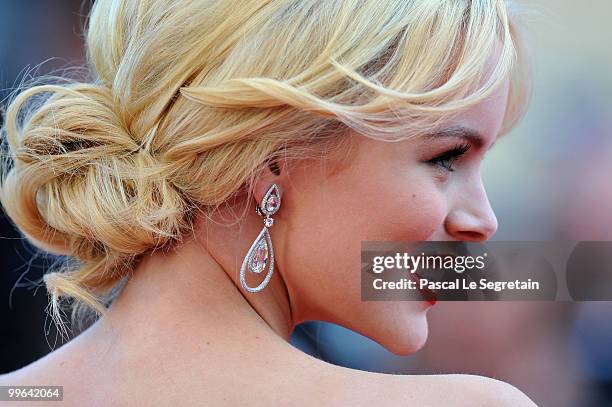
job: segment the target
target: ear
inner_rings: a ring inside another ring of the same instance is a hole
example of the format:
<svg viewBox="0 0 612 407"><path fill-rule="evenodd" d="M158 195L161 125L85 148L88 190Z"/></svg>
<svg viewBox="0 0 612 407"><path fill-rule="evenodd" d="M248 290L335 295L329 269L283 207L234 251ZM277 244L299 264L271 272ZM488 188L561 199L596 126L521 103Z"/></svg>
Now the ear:
<svg viewBox="0 0 612 407"><path fill-rule="evenodd" d="M278 184L282 196L284 189L284 185L287 181L287 177L286 162L282 161L282 162L278 159L270 160L258 176L253 185L253 196L260 205L264 196L272 184Z"/></svg>

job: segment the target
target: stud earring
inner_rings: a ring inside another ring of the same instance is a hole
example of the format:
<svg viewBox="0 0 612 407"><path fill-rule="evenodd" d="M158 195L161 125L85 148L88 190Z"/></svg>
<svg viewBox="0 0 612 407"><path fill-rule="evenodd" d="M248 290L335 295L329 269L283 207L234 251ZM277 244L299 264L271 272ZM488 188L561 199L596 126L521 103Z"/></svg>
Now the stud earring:
<svg viewBox="0 0 612 407"><path fill-rule="evenodd" d="M281 202L281 192L278 185L272 184L262 199L261 204L256 206L256 213L264 218L264 226L251 246L244 259L240 271L240 281L243 288L250 292L257 292L265 288L272 276L274 269L274 253L271 238L268 229L272 226L274 221L272 217L280 208ZM246 281L246 272L261 274L265 269L268 264L269 269L263 281L257 287L250 287Z"/></svg>

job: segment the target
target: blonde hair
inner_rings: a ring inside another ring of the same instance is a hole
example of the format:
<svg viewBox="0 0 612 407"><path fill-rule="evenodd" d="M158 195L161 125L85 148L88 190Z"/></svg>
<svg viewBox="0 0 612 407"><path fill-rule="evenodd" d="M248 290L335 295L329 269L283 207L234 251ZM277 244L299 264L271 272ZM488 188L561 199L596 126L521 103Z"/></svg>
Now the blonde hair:
<svg viewBox="0 0 612 407"><path fill-rule="evenodd" d="M426 132L487 96L510 74L511 88L503 132L509 130L523 113L528 89L518 31L506 3L501 0L394 0L326 1L302 0L252 1L170 0L96 0L91 12L85 37L89 64L95 79L88 83L37 85L17 94L8 107L3 132L10 154L3 171L0 199L7 214L30 241L42 249L76 259L77 263L44 275L55 318L59 318L59 300L67 297L104 315L103 297L120 283L143 254L176 242L191 228L195 211L210 212L237 192L246 190L264 164L276 158L302 157L326 143L336 144L349 129L365 136L391 141ZM487 75L484 67L497 46L500 52L493 70Z"/></svg>

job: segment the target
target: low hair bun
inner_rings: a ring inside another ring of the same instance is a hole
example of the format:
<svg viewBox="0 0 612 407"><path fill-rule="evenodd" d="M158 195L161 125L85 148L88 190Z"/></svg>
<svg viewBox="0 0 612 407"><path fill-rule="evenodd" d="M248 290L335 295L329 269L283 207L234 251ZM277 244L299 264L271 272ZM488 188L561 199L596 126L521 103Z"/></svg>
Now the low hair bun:
<svg viewBox="0 0 612 407"><path fill-rule="evenodd" d="M85 265L71 274L60 273L92 292L102 291L118 278L117 265L124 265L151 248L161 246L178 237L183 224L185 202L172 183L162 174L165 168L144 145L138 142L128 133L115 113L113 95L107 87L95 84L38 85L21 93L8 107L4 131L13 165L4 173L0 197L6 213L33 243L45 250L74 257ZM47 283L55 280L61 296L62 281L46 276ZM109 270L108 274L92 272L93 269Z"/></svg>

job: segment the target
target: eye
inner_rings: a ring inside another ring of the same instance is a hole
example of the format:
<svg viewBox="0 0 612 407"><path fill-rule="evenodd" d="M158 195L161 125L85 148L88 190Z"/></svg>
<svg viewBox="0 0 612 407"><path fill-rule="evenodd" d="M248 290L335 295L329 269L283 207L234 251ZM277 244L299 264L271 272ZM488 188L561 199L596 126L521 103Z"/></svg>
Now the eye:
<svg viewBox="0 0 612 407"><path fill-rule="evenodd" d="M468 143L461 143L437 156L428 161L429 164L441 167L446 170L451 172L455 170L453 166L454 162L460 157L466 153L472 146Z"/></svg>

